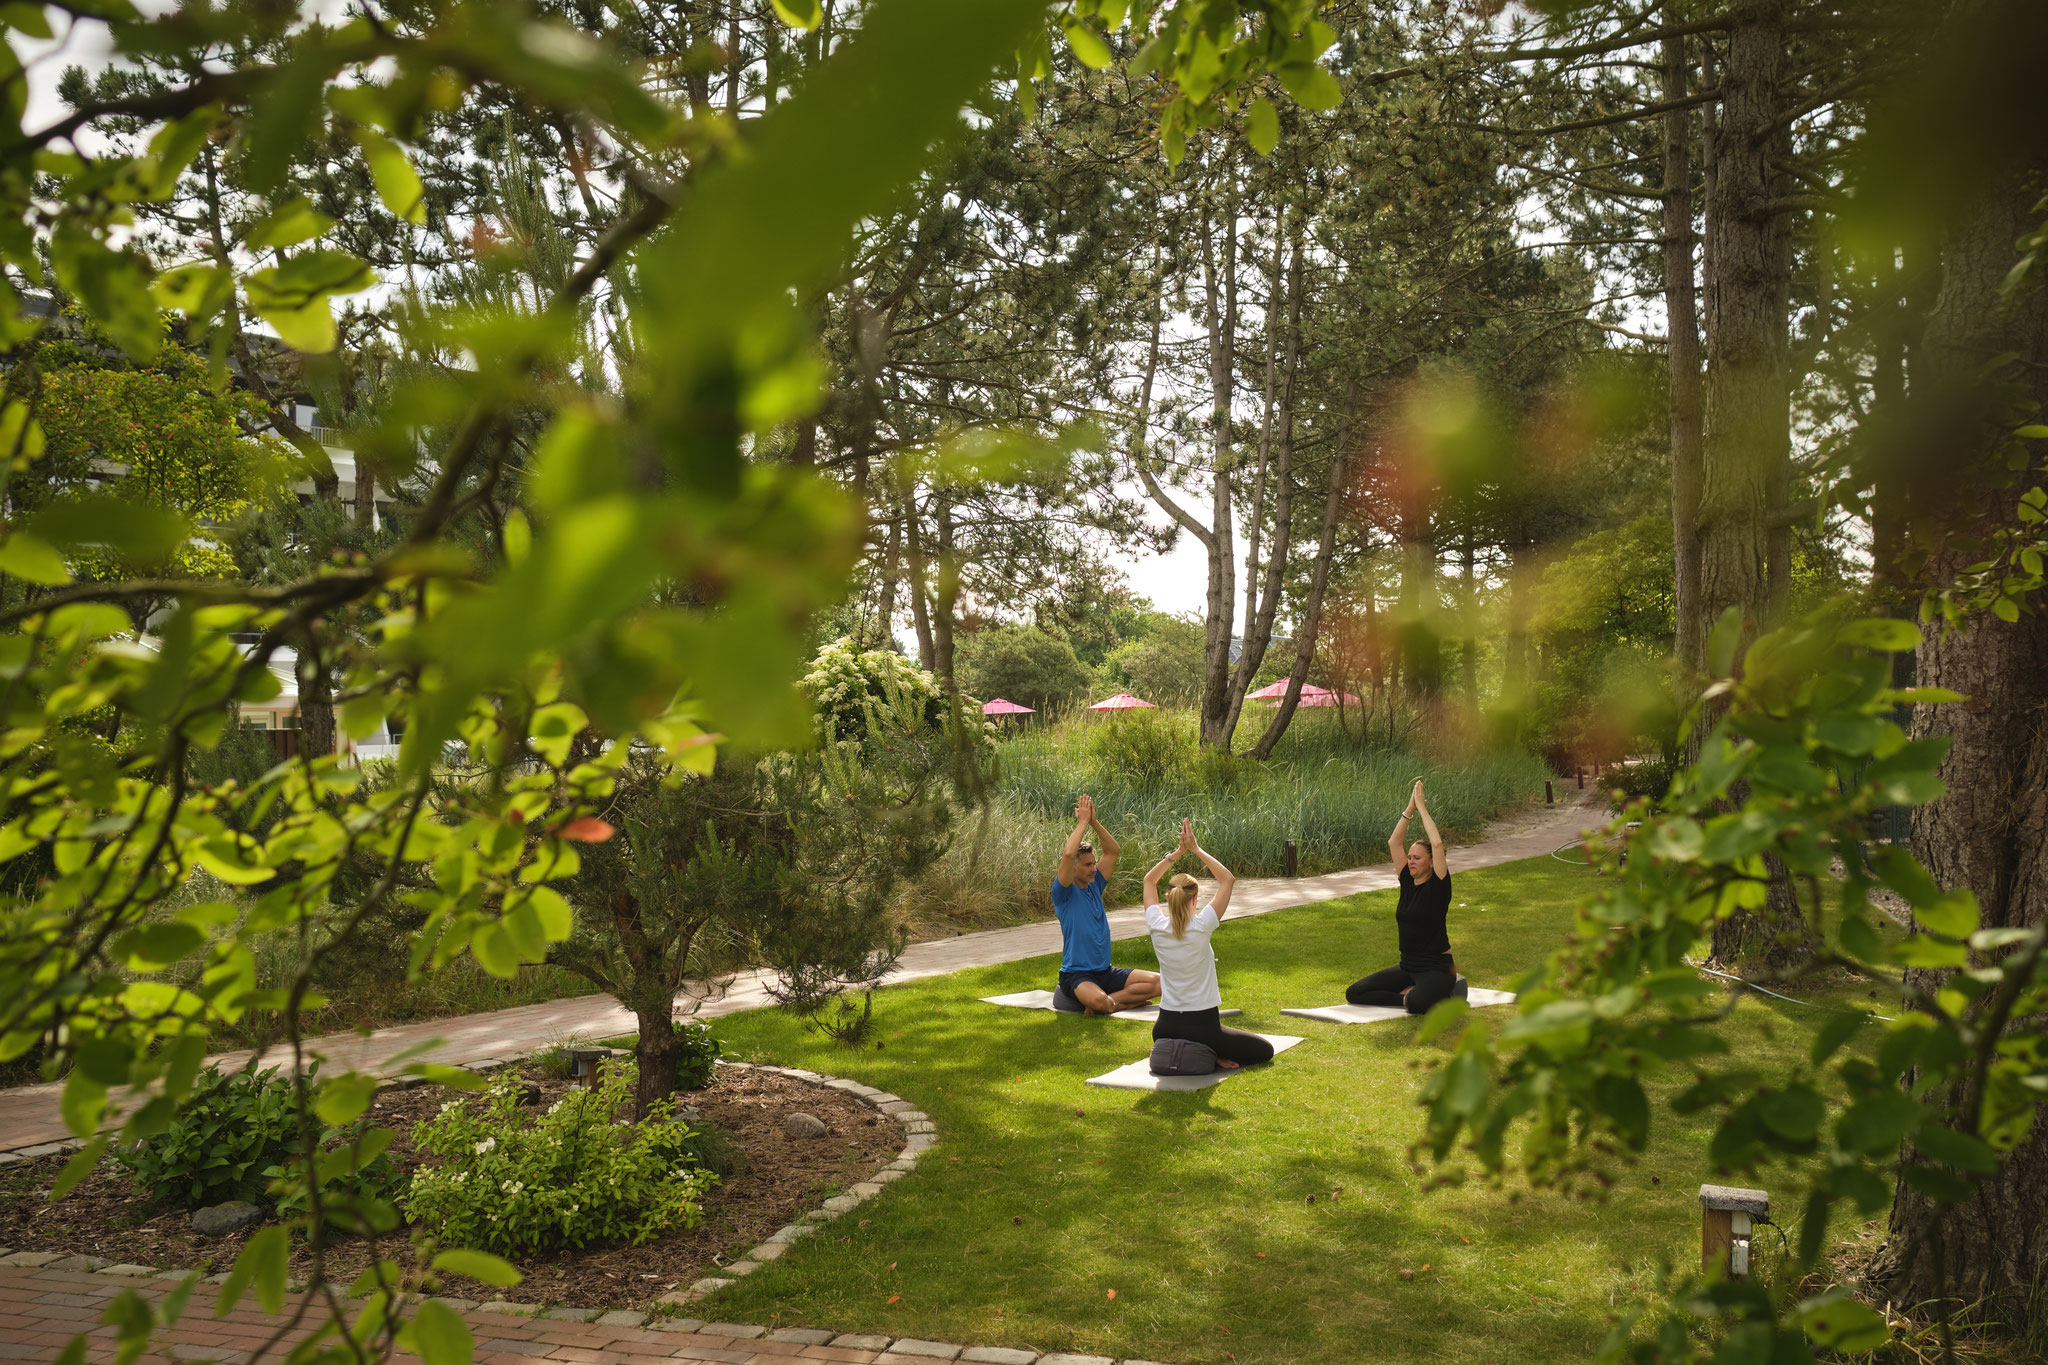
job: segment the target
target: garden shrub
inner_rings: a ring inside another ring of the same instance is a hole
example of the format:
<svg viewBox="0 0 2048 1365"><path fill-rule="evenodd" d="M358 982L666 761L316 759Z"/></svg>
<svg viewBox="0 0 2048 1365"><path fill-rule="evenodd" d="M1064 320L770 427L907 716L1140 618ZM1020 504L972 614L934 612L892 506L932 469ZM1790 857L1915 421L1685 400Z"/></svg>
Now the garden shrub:
<svg viewBox="0 0 2048 1365"><path fill-rule="evenodd" d="M715 1074L715 1065L722 1051L719 1041L704 1022L692 1020L678 1023L674 1029L681 1045L676 1055L676 1090L681 1091L696 1091L709 1087Z"/></svg>
<svg viewBox="0 0 2048 1365"><path fill-rule="evenodd" d="M606 1067L599 1084L559 1100L529 1125L521 1122L518 1078L498 1081L480 1103L455 1100L413 1130L415 1146L440 1164L418 1169L402 1204L407 1217L443 1242L517 1258L609 1242L640 1245L672 1229L695 1227L701 1219L700 1198L718 1178L694 1163L690 1128L671 1121L672 1102L656 1101L645 1123L622 1123L615 1117L631 1103L636 1076L632 1066Z"/></svg>
<svg viewBox="0 0 2048 1365"><path fill-rule="evenodd" d="M1181 780L1197 749L1193 736L1185 727L1149 714L1122 716L1102 722L1090 742L1090 767L1095 778L1142 786Z"/></svg>
<svg viewBox="0 0 2048 1365"><path fill-rule="evenodd" d="M716 1124L701 1120L687 1125L687 1137L679 1150L683 1159L693 1166L709 1172L722 1180L729 1179L745 1165L745 1152L738 1140L728 1130Z"/></svg>
<svg viewBox="0 0 2048 1365"><path fill-rule="evenodd" d="M298 1144L299 1113L294 1085L273 1067L254 1074L245 1071L225 1076L214 1066L199 1077L193 1098L178 1110L166 1129L119 1153L119 1160L131 1173L136 1185L154 1198L191 1209L234 1199L255 1200L264 1193L271 1168L288 1163Z"/></svg>

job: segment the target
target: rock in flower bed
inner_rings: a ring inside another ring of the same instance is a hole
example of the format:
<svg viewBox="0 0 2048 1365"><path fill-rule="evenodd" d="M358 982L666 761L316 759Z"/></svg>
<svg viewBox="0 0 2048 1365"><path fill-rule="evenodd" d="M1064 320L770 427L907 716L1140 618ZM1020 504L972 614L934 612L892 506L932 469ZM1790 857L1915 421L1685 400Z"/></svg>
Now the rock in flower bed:
<svg viewBox="0 0 2048 1365"><path fill-rule="evenodd" d="M711 1274L826 1198L870 1177L894 1158L903 1140L901 1128L847 1094L804 1084L787 1076L741 1067L720 1067L710 1087L685 1097L727 1140L732 1169L702 1195L700 1225L667 1233L639 1247L613 1245L514 1260L527 1279L510 1292L451 1280L443 1292L461 1297L610 1308L645 1307L663 1294ZM152 1201L137 1192L127 1171L110 1160L63 1200L51 1205L45 1196L69 1154L58 1154L0 1169L0 1244L16 1250L89 1255L120 1262L225 1271L250 1235L249 1231L209 1239L193 1232L189 1211ZM408 1173L421 1163L411 1130L462 1094L435 1086L379 1092L371 1111L372 1122L398 1132L389 1154ZM343 1242L329 1248L326 1278L345 1283L369 1261L367 1244ZM796 1111L814 1115L828 1127L824 1137L794 1139L784 1132L784 1119ZM536 1114L571 1093L571 1082L542 1079L531 1069L516 1069L542 1091ZM310 1260L302 1247L295 1252L294 1273L308 1275Z"/></svg>

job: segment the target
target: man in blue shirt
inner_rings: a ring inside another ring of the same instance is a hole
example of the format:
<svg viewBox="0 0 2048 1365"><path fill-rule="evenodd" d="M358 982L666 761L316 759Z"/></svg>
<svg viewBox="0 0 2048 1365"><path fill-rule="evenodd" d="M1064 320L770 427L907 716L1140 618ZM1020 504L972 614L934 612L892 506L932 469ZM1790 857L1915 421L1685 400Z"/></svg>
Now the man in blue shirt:
<svg viewBox="0 0 2048 1365"><path fill-rule="evenodd" d="M1096 818L1091 797L1083 794L1076 809L1077 824L1067 840L1050 896L1063 933L1063 950L1056 1005L1066 996L1088 1013L1106 1014L1154 1000L1160 993L1160 977L1156 972L1116 968L1110 962L1111 937L1102 894L1120 853L1120 845ZM1091 827L1102 848L1100 859L1085 839Z"/></svg>

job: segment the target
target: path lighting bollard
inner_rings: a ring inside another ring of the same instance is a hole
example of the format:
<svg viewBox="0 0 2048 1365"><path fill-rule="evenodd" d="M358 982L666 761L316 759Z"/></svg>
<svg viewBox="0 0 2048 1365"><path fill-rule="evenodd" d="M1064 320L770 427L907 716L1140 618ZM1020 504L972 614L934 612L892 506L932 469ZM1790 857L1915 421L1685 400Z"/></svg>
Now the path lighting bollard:
<svg viewBox="0 0 2048 1365"><path fill-rule="evenodd" d="M1284 847L1284 858L1285 876L1292 878L1297 876L1298 864L1298 848L1295 840L1286 840Z"/></svg>
<svg viewBox="0 0 2048 1365"><path fill-rule="evenodd" d="M593 1086L598 1083L600 1068L619 1053L616 1049L596 1047L592 1048L572 1048L568 1050L572 1077L578 1083L585 1086Z"/></svg>
<svg viewBox="0 0 2048 1365"><path fill-rule="evenodd" d="M1554 804L1553 784L1550 780L1546 780L1545 787L1545 801L1547 806Z"/></svg>
<svg viewBox="0 0 2048 1365"><path fill-rule="evenodd" d="M1755 1189L1705 1184L1698 1190L1703 1212L1702 1231L1702 1271L1709 1275L1722 1273L1730 1280L1747 1280L1750 1276L1751 1233L1755 1221L1768 1219L1769 1199L1767 1192Z"/></svg>

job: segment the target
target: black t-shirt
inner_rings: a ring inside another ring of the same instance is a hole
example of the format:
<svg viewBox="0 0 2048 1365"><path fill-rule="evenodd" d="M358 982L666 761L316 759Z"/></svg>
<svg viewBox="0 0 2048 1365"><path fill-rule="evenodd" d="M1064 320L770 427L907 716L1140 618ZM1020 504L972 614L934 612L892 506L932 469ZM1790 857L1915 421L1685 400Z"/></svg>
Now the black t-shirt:
<svg viewBox="0 0 2048 1365"><path fill-rule="evenodd" d="M1447 915L1451 898L1450 876L1434 876L1418 884L1404 864L1399 873L1400 894L1396 912L1401 966L1408 970L1449 971L1452 967L1451 949L1447 933Z"/></svg>

